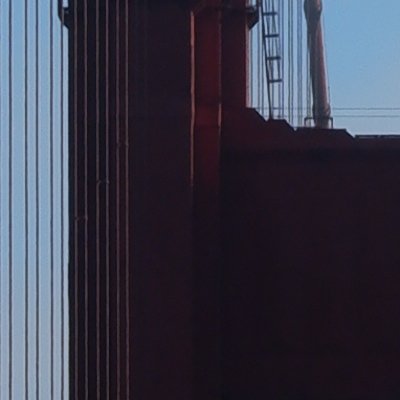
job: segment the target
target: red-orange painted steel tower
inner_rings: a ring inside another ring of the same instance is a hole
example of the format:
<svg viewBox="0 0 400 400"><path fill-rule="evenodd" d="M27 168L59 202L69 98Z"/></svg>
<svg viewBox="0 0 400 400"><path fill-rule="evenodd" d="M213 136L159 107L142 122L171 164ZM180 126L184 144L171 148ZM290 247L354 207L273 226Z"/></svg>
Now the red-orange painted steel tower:
<svg viewBox="0 0 400 400"><path fill-rule="evenodd" d="M222 1L170 1L120 0L70 1L65 17L69 29L70 135L70 227L70 339L71 398L75 400L89 398L126 399L134 398L195 399L218 398L220 392L219 297L218 197L220 168L220 145L224 98L229 105L229 114L246 104L246 1L236 1L224 6Z"/></svg>
<svg viewBox="0 0 400 400"><path fill-rule="evenodd" d="M268 398L304 399L368 399L397 398L400 361L398 306L400 214L400 144L398 139L363 139L350 137L346 132L311 129L295 130L283 121L266 121L254 110L247 108L247 80L249 11L246 0L163 1L123 0L76 1L70 2L68 13L70 65L70 298L70 399L264 400Z"/></svg>

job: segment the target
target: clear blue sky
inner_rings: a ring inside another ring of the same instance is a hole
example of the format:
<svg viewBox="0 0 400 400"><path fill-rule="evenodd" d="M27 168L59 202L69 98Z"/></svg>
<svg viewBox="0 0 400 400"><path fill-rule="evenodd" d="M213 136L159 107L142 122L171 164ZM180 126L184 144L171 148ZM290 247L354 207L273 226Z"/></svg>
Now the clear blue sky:
<svg viewBox="0 0 400 400"><path fill-rule="evenodd" d="M54 181L56 186L54 196L54 238L55 320L55 354L54 375L56 399L60 399L60 344L61 332L60 303L61 289L60 202L61 198L60 181L60 81L60 23L57 16L57 0L44 0L39 0L39 101L38 105L39 117L39 147L40 213L39 222L35 217L35 157L34 153L35 133L35 117L36 107L34 78L35 70L35 1L28 0L28 74L29 78L28 99L28 140L29 144L28 165L29 189L28 193L29 229L29 298L29 392L34 399L36 377L34 368L37 355L35 351L35 285L36 259L35 247L36 241L35 228L38 221L40 233L39 250L40 290L40 352L38 356L40 363L40 399L49 399L50 365L50 245L50 192L49 188L50 170L50 133L54 135ZM24 136L25 132L24 101L24 69L25 65L24 48L24 0L2 0L0 4L0 69L1 73L0 84L1 109L0 122L0 170L1 256L0 263L2 280L0 288L1 304L1 314L0 331L2 335L1 358L0 362L1 378L0 399L9 399L8 384L8 372L9 358L8 337L9 321L8 317L9 235L8 168L9 156L9 91L8 84L10 80L8 72L9 60L9 23L8 8L11 1L13 8L12 46L13 50L12 64L13 122L12 126L13 148L12 172L13 180L13 244L12 248L13 268L13 400L20 400L24 398L25 386L24 376L25 334L24 317L25 307L25 240L24 227L26 212L24 193ZM53 5L54 43L54 125L50 127L49 112L50 44L49 19L50 1ZM66 319L65 334L68 328ZM64 120L65 134L67 127ZM66 145L66 134L63 141Z"/></svg>
<svg viewBox="0 0 400 400"><path fill-rule="evenodd" d="M375 1L371 0L324 0L324 10L325 32L332 106L336 108L364 107L385 108L400 108L400 0ZM343 112L335 109L334 114L342 115L347 114L390 115L396 118L335 118L335 126L346 127L353 133L368 133L372 132L381 133L400 133L400 110L368 112L356 110Z"/></svg>

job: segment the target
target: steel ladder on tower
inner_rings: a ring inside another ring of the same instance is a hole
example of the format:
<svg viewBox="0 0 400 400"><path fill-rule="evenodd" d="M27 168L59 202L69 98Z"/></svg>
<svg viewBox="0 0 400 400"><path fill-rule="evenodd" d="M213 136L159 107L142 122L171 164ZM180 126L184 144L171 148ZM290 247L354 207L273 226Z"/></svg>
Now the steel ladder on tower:
<svg viewBox="0 0 400 400"><path fill-rule="evenodd" d="M282 116L281 103L280 96L281 98L283 79L283 69L282 50L280 30L279 0L259 0L258 3L262 20L262 37L266 68L267 84L269 103L269 115L271 119L275 117L275 112L278 111L278 118Z"/></svg>

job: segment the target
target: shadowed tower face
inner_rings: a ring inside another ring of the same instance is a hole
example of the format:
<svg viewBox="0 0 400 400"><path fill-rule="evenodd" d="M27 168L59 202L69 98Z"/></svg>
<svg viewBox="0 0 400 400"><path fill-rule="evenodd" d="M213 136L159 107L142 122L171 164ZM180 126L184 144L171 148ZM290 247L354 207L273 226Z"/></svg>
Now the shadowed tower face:
<svg viewBox="0 0 400 400"><path fill-rule="evenodd" d="M192 394L191 275L191 158L192 101L191 86L191 17L189 7L181 2L157 2L120 0L76 1L70 2L66 16L69 31L70 189L70 333L71 399L100 398L108 399L159 398L190 399Z"/></svg>
<svg viewBox="0 0 400 400"><path fill-rule="evenodd" d="M223 12L222 2L142 1L99 1L72 2L68 11L70 66L70 122L71 250L70 280L71 338L71 392L75 399L98 396L113 399L141 398L202 399L207 395L220 396L220 367L218 323L218 199L221 120L246 107L247 30L245 1L237 0ZM223 101L228 105L224 111L221 107Z"/></svg>
<svg viewBox="0 0 400 400"><path fill-rule="evenodd" d="M352 138L343 131L328 136L323 129L295 130L283 121L266 121L246 105L248 13L246 0L183 3L179 1L92 1L70 3L68 16L70 53L70 175L71 199L70 274L71 398L204 400L225 397L230 400L284 396L296 400L298 393L312 399L326 398L337 387L338 398L354 396L374 400L368 389L385 388L394 393L397 377L389 365L399 360L397 338L400 327L393 311L397 303L399 214L395 212L400 196L399 187L398 143L368 142ZM326 129L329 117L319 2L306 2L312 60L315 124ZM356 389L336 372L344 362L348 376L356 370ZM373 333L363 341L357 341L366 326ZM379 304L374 302L371 292L379 294ZM388 274L378 275L384 263ZM364 272L377 279L368 281ZM374 231L382 232L376 241Z"/></svg>

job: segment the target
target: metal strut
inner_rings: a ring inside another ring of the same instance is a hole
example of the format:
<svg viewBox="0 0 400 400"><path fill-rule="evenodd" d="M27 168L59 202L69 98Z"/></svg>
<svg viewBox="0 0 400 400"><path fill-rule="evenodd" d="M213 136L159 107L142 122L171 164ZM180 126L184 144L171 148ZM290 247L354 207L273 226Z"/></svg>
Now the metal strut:
<svg viewBox="0 0 400 400"><path fill-rule="evenodd" d="M321 21L322 7L322 0L305 0L304 7L308 30L308 46L310 61L310 70L313 99L313 117L316 127L329 129L331 124L331 109L329 101L328 87L323 36Z"/></svg>

